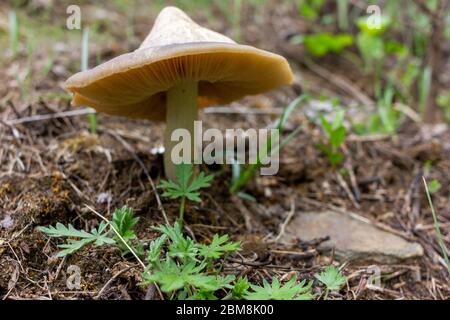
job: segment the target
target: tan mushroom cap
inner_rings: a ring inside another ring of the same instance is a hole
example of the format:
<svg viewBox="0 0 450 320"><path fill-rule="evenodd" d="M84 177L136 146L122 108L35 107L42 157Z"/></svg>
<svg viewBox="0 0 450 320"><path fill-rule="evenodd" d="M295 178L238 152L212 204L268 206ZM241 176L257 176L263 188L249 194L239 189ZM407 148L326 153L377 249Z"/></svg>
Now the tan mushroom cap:
<svg viewBox="0 0 450 320"><path fill-rule="evenodd" d="M229 38L200 26L194 22L180 9L173 7L165 7L158 16L150 33L138 49L133 52L121 55L92 69L75 74L66 81L65 88L73 93L73 105L86 105L108 114L155 120L165 120L166 110L166 96L165 92L183 80L198 81L198 107L205 107L216 104L225 104L248 95L263 93L284 84L292 83L293 75L288 63L282 56L249 46L237 44Z"/></svg>

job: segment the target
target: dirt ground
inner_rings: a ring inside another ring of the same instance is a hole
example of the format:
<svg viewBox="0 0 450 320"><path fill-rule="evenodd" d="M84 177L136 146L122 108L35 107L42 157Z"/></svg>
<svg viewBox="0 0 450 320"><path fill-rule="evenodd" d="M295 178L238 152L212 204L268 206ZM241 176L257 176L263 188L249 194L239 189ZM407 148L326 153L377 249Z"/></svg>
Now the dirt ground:
<svg viewBox="0 0 450 320"><path fill-rule="evenodd" d="M231 174L230 166L203 166L202 170L217 174L212 187L203 192L202 204L188 204L185 218L189 233L197 240L207 242L214 233L228 233L232 239L243 241L242 262L224 261L223 272L246 276L256 282L274 275L280 278L296 273L301 278L309 278L330 263L345 264L343 271L350 281L340 292L331 295L330 299L450 299L449 276L444 265L421 178L438 178L442 187L432 196L446 243L450 244L450 131L447 125L424 125L407 119L396 135L348 136L344 147L346 176L341 180L316 145L324 140L322 130L310 121L300 107L290 119L286 135L300 124L305 129L280 152L280 172L274 177L257 177L244 189L258 201L245 201L228 192ZM123 256L114 248L89 246L63 259L55 258L58 241L49 239L35 228L59 222L88 230L100 222L85 206L91 206L109 218L115 207L131 206L140 218L137 235L148 242L156 236L151 227L164 221L151 181L157 185L162 177L162 156L151 151L162 144L163 125L142 120L132 120L98 114L98 135L90 134L85 115L44 119L38 116L74 109L60 85L79 68L79 41L51 43L56 49L50 70L43 74L46 63L44 42L36 47L30 68L31 76L26 99L16 73L26 72L27 54L21 53L13 60L2 59L0 72L0 171L0 297L7 299L145 299L147 288L137 285L141 280L139 267L132 256ZM289 246L273 242L293 203L297 212L331 209L350 211L368 219L377 226L423 246L425 254L421 258L396 264L379 265L382 272L382 289L366 287L371 261L336 261L332 252L320 252L316 249L320 241L312 243L299 242ZM240 41L287 55L296 74L296 84L261 96L250 97L232 104L233 108L265 110L260 114L201 112L201 118L209 128L264 127L275 121L279 112L303 90L306 82L311 91L331 92L348 102L354 98L328 82L302 63L298 63L283 44L288 26L302 29L301 23L289 22L289 8L269 6L257 16L251 7L244 7ZM100 57L102 61L135 48L151 25L154 14L149 19L139 15L132 19L133 38L125 40L127 30L119 23L115 27L99 24L99 34L108 34L91 48L91 65ZM24 14L54 25L61 25L58 15L64 16L64 5L53 7L54 14L48 17L41 7L24 6ZM212 23L205 14L199 13L194 18L222 33L232 28L218 7L211 11L216 18ZM353 74L335 56L321 61L320 66L351 79ZM71 290L66 285L71 264L82 269L81 290ZM175 221L179 210L176 202L163 199L163 208L171 222ZM278 31L270 33L258 32L260 26ZM426 161L433 163L431 171L423 168ZM6 16L8 8L2 3L0 13ZM119 22L125 13L113 11ZM362 82L358 89L370 96ZM89 16L102 14L91 9ZM114 10L107 5L103 10ZM29 119L22 123L17 119Z"/></svg>

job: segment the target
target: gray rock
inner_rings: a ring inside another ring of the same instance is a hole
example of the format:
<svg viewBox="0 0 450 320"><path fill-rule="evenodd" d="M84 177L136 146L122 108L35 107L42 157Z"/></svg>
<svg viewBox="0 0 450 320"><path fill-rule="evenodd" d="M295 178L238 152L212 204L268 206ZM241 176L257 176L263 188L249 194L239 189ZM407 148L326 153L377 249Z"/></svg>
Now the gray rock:
<svg viewBox="0 0 450 320"><path fill-rule="evenodd" d="M348 260L361 260L382 263L393 263L408 259L419 257L423 255L423 249L421 245L417 243L411 243L400 237L382 230L370 224L355 219L344 214L331 211L325 211L323 212L314 212L298 213L296 217L290 223L287 227L285 234L281 240L285 242L290 242L296 239L300 239L304 241L308 241L329 236L330 240L326 241L319 245L318 249L322 251L329 251L334 247L337 258Z"/></svg>

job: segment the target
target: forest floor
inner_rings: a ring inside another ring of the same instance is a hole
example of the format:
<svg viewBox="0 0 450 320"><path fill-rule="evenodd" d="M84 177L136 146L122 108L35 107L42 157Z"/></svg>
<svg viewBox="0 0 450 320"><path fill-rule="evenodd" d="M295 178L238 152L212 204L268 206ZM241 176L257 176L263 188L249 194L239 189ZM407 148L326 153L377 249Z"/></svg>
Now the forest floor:
<svg viewBox="0 0 450 320"><path fill-rule="evenodd" d="M244 200L228 192L232 169L228 166L202 166L203 171L215 174L214 184L203 192L201 204L188 204L185 217L187 230L198 242L209 242L214 233L228 233L233 240L243 241L242 260L224 260L223 272L246 276L253 281L296 274L301 278L308 278L331 263L342 266L349 283L330 299L450 299L449 275L444 265L429 205L423 188L422 177L439 180L441 188L432 196L447 244L450 236L450 131L448 125L426 125L407 118L396 135L348 136L343 147L346 175L334 169L316 145L325 141L321 128L311 121L305 110L315 113L317 102L312 101L290 116L286 134L302 124L304 130L280 152L280 173L271 177L256 177L244 190L255 198L255 202ZM47 43L49 37L35 48L31 61L24 50L13 60L2 59L0 71L0 180L0 297L7 299L144 299L147 288L138 285L141 280L139 266L132 257L124 257L114 248L89 246L63 259L54 258L58 242L45 236L36 228L60 222L88 230L97 225L100 220L86 208L86 204L109 217L114 209L126 205L133 208L140 220L136 230L139 238L150 242L156 235L151 227L164 222L150 179L157 185L162 177L162 156L150 150L161 146L164 125L142 120L132 120L98 114L98 134L90 134L86 115L56 117L63 111L74 110L60 84L79 68L81 40ZM319 241L305 242L300 239L290 244L274 241L292 209L297 214L327 210L352 213L379 228L421 245L424 251L421 257L393 263L376 263L382 274L382 287L366 286L373 261L339 259L333 252L318 250ZM338 83L326 80L320 74L289 56L291 65L296 75L296 84L261 96L249 97L224 109L200 112L205 127L226 128L264 128L275 121L284 107L304 90L339 97L345 102L355 101L354 91L370 97L372 93L364 91L365 79L355 80L354 70L348 70L341 57L333 56L320 61L320 67L352 83L354 89L346 92ZM302 28L295 20L289 21L288 8L274 10L269 7L254 20L252 12L245 12L241 29L241 42L288 55L285 45L286 25ZM125 41L126 26L99 25L99 42L91 46L91 65L100 57L102 61L136 47L152 24L142 14L133 20L134 39ZM22 14L46 21L50 25L62 25L57 16L65 17L65 7L56 6L50 18L38 8L25 8ZM82 290L69 290L66 284L70 264L82 269ZM161 199L170 223L178 216L178 202ZM225 34L230 27L221 17L221 13L212 9L217 18L210 27ZM208 25L208 18L200 13L194 20ZM120 20L124 13L113 11L113 19ZM46 56L48 47L54 48L51 60ZM8 10L1 5L1 17L6 18ZM90 16L101 16L102 12L91 9ZM263 26L278 32L258 32ZM43 114L51 114L56 118L46 119ZM68 38L82 38L80 32Z"/></svg>

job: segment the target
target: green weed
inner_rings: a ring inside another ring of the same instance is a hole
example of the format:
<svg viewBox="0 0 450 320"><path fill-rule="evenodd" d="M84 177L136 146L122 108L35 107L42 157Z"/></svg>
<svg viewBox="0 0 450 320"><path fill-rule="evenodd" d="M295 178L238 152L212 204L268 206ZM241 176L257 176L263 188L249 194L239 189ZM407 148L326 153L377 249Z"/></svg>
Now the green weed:
<svg viewBox="0 0 450 320"><path fill-rule="evenodd" d="M324 271L320 273L315 275L315 278L323 284L325 285L326 289L324 300L326 300L330 291L337 291L347 282L347 278L341 274L341 272L336 267L332 266L328 266Z"/></svg>
<svg viewBox="0 0 450 320"><path fill-rule="evenodd" d="M177 183L170 180L162 180L159 187L165 190L162 196L174 199L181 199L179 211L179 221L182 225L184 216L186 199L196 202L201 202L199 190L203 188L209 187L214 175L205 175L202 171L197 177L193 177L193 168L192 164L185 164L183 163L176 166L175 172L177 179Z"/></svg>
<svg viewBox="0 0 450 320"><path fill-rule="evenodd" d="M336 166L340 164L344 159L344 155L340 152L340 148L344 141L346 136L347 131L343 123L344 121L345 113L342 109L336 113L332 122L329 122L322 114L321 119L322 128L324 129L328 140L326 144L320 144L316 147L323 152L327 157L332 166Z"/></svg>

